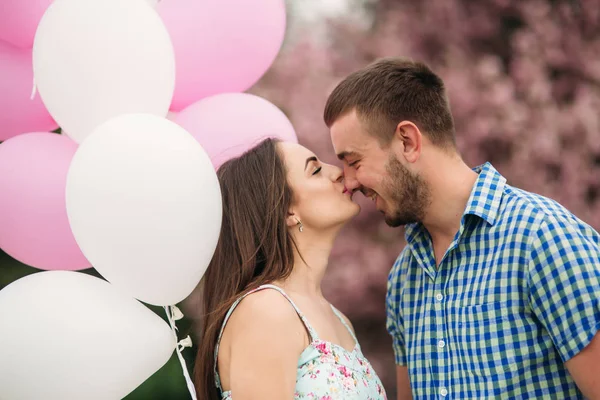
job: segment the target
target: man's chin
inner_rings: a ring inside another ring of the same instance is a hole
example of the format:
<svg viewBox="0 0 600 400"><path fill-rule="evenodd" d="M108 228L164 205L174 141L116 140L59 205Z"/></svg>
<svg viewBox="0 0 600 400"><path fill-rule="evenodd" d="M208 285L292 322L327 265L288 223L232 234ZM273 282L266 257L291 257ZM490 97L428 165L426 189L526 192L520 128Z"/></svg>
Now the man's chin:
<svg viewBox="0 0 600 400"><path fill-rule="evenodd" d="M385 223L390 227L394 228L399 227L404 225L406 224L401 221L396 219L385 217Z"/></svg>
<svg viewBox="0 0 600 400"><path fill-rule="evenodd" d="M388 226L393 228L403 226L417 222L419 222L413 219L410 219L399 216L391 216L384 212L384 211L380 211L384 214L384 218L385 222Z"/></svg>

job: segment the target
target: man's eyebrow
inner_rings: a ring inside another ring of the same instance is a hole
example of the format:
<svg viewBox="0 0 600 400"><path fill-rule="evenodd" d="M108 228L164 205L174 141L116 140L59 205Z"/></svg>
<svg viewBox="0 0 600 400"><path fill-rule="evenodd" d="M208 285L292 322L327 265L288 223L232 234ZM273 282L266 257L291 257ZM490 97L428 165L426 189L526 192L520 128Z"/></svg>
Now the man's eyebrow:
<svg viewBox="0 0 600 400"><path fill-rule="evenodd" d="M348 157L357 157L359 156L358 153L357 153L353 151L343 151L339 153L338 152L337 156L339 160L343 160Z"/></svg>

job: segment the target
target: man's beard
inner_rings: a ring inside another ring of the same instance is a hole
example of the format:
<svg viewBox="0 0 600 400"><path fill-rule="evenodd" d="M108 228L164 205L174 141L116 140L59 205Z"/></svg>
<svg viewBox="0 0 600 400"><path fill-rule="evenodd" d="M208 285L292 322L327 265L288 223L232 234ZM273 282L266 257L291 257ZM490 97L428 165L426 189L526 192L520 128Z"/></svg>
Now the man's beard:
<svg viewBox="0 0 600 400"><path fill-rule="evenodd" d="M418 222L422 222L425 216L425 211L431 201L431 194L428 186L421 176L413 173L400 163L394 155L391 155L386 168L388 175L383 183L386 193L390 199L389 209L384 212L386 224L391 227L396 227Z"/></svg>

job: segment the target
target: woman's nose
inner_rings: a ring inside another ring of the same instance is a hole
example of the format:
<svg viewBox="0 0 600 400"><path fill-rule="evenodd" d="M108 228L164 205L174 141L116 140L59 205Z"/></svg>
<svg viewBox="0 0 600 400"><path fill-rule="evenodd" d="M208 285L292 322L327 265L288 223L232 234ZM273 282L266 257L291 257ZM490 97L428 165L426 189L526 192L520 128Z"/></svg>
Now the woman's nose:
<svg viewBox="0 0 600 400"><path fill-rule="evenodd" d="M335 182L339 182L343 180L344 179L343 170L338 167L334 166L332 166L332 175L333 179Z"/></svg>

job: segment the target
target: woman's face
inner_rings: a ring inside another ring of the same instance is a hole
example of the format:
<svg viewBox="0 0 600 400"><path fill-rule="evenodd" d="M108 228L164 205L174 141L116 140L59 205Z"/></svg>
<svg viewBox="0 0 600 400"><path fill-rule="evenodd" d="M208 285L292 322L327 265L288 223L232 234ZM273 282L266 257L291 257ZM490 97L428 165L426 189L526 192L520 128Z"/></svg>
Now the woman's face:
<svg viewBox="0 0 600 400"><path fill-rule="evenodd" d="M315 154L303 146L293 143L279 142L278 147L286 167L288 182L294 194L294 198L291 211L304 225L303 230L313 230L318 231L338 227L359 213L361 207L352 201L352 193L346 190L343 181L342 169L319 161Z"/></svg>

